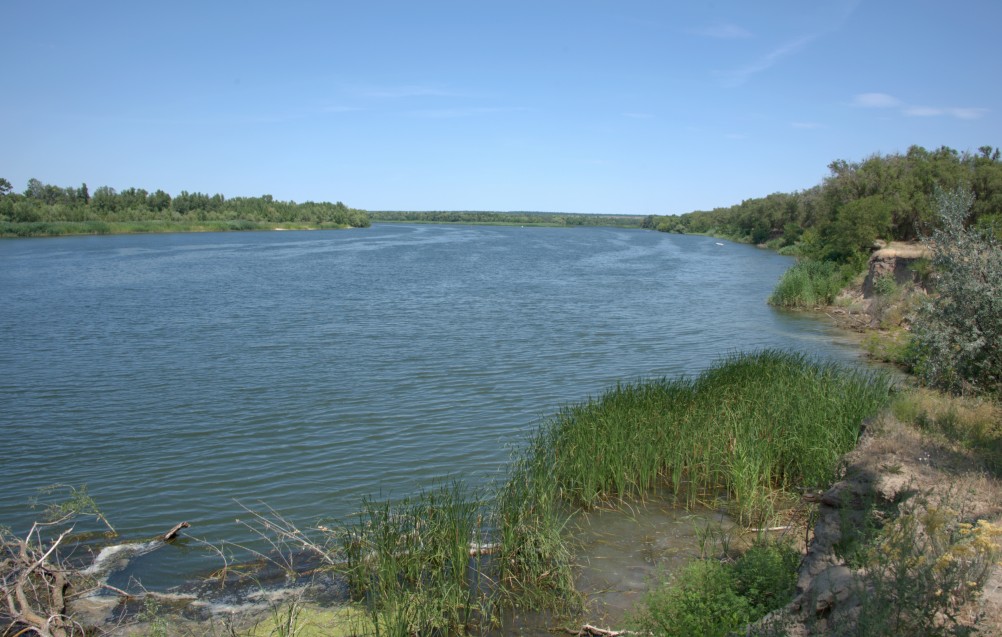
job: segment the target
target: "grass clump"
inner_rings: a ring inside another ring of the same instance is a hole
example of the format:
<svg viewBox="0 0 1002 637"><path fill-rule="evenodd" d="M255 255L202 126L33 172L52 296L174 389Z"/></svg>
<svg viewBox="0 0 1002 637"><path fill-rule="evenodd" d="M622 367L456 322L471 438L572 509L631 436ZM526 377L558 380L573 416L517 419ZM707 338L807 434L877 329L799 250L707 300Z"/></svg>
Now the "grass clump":
<svg viewBox="0 0 1002 637"><path fill-rule="evenodd" d="M667 637L681 636L722 637L742 628L789 602L793 595L796 583L796 568L800 558L799 552L786 544L759 542L732 563L712 559L693 561L672 579L657 585L646 597L640 610L633 618L636 628L645 633Z"/></svg>
<svg viewBox="0 0 1002 637"><path fill-rule="evenodd" d="M575 589L571 553L564 532L569 517L567 504L562 501L545 464L536 456L523 456L517 460L510 477L497 496L494 508L495 549L493 562L499 595L507 606L526 609L543 609L566 612L578 606L580 601ZM548 449L548 431L541 430L530 449Z"/></svg>
<svg viewBox="0 0 1002 637"><path fill-rule="evenodd" d="M395 503L366 500L354 523L345 526L339 535L344 565L339 567L346 577L352 599L364 606L375 635L460 634L472 626L492 623L495 617L482 561L477 554L471 557L471 545L484 535L483 503L456 484Z"/></svg>
<svg viewBox="0 0 1002 637"><path fill-rule="evenodd" d="M855 445L861 422L878 411L888 398L890 387L886 377L810 360L802 355L776 351L732 356L694 379L655 380L619 385L599 398L561 411L547 423L529 451L529 462L544 470L558 498L585 509L612 498L641 498L652 489L666 487L689 506L726 497L743 523L761 523L773 513L777 498L798 488L826 485L832 480L840 457Z"/></svg>
<svg viewBox="0 0 1002 637"><path fill-rule="evenodd" d="M822 261L811 259L801 259L783 274L768 301L771 305L790 308L810 308L832 304L840 292L852 281L859 269L853 264L841 264L834 261Z"/></svg>

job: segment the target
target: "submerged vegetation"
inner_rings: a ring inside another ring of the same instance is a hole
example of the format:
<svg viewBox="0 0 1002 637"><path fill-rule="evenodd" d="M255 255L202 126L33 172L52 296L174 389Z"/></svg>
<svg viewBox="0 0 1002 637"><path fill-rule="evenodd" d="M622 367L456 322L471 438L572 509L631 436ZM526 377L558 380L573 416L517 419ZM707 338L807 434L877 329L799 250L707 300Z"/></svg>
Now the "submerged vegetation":
<svg viewBox="0 0 1002 637"><path fill-rule="evenodd" d="M272 196L227 198L220 194L211 195L184 191L173 197L161 189L151 193L143 189L131 188L121 191L105 186L97 188L92 195L87 186L63 188L31 179L24 193L15 193L9 181L0 177L0 237L54 236L68 234L112 234L158 232L252 230L273 229L279 226L290 228L332 228L367 227L370 223L367 212L347 207L344 203L277 201Z"/></svg>

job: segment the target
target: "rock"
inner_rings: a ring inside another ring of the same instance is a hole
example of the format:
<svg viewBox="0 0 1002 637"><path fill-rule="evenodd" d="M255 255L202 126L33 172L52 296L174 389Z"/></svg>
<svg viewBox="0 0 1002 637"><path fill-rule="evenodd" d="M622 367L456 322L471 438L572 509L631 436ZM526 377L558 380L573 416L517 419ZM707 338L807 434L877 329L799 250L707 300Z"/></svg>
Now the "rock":
<svg viewBox="0 0 1002 637"><path fill-rule="evenodd" d="M926 246L914 243L893 242L887 246L873 252L869 260L868 271L863 284L863 290L864 298L871 298L874 294L874 283L883 278L892 277L897 285L908 283L924 283L919 275L912 267L917 261L931 259L933 253Z"/></svg>

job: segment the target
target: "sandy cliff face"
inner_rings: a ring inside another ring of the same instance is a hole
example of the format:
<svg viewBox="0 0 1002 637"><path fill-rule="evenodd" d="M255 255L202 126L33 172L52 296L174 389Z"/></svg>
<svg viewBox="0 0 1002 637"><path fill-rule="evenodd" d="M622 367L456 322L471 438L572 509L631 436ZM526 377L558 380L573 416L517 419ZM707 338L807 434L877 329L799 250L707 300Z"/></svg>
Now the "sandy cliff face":
<svg viewBox="0 0 1002 637"><path fill-rule="evenodd" d="M873 252L869 260L868 272L863 284L863 290L864 298L871 298L874 294L874 283L883 278L892 277L896 284L900 285L911 282L923 284L920 268L916 267L919 262L926 261L932 258L932 253L930 249L922 244L899 242L893 242Z"/></svg>

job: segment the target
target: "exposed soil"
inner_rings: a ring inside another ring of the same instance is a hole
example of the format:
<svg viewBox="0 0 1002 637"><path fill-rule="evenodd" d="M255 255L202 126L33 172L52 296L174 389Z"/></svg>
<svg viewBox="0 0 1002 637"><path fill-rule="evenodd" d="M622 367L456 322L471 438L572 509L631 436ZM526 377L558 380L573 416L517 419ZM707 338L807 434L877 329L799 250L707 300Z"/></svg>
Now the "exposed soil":
<svg viewBox="0 0 1002 637"><path fill-rule="evenodd" d="M845 469L843 479L818 498L818 518L798 582L798 597L784 611L799 618L790 635L825 634L860 607L852 586L856 575L836 554L835 548L845 533L852 532L875 507L890 507L918 494L934 501L944 498L963 507L961 514L968 520L984 519L997 524L1002 523L1002 476L991 472L978 455L942 437L923 433L885 413L869 424L856 449L844 457ZM885 299L864 296L864 282L860 282L842 293L834 306L818 308L840 328L860 334L885 334L890 330L908 329L907 314L900 306L915 302L907 297L897 299L891 308ZM965 608L962 618L967 625L978 627L979 634L1002 635L1002 568L997 567L985 585L981 599ZM912 259L928 256L914 246L902 245L879 251L880 259L872 259L869 280L873 279L873 263L901 256ZM898 319L890 326L886 316L896 311ZM926 293L918 286L914 286L913 295Z"/></svg>
<svg viewBox="0 0 1002 637"><path fill-rule="evenodd" d="M836 547L845 534L855 532L874 509L889 508L910 498L921 496L935 502L942 498L962 508L961 515L968 520L986 519L995 523L1002 522L1002 480L988 471L977 456L942 439L921 433L887 414L869 424L857 448L845 457L844 478L818 498L818 518L811 543L799 575L798 596L785 610L799 619L790 635L827 634L861 604L852 586L857 575L836 553ZM966 625L977 625L983 635L1002 634L1002 569L996 568L984 589L981 599L965 608L961 616Z"/></svg>

